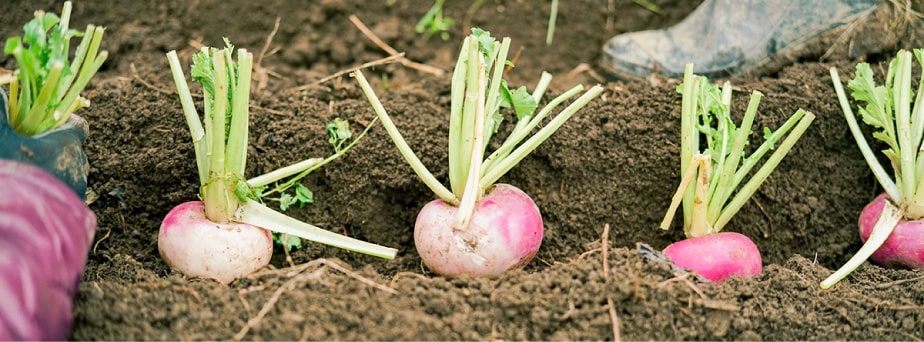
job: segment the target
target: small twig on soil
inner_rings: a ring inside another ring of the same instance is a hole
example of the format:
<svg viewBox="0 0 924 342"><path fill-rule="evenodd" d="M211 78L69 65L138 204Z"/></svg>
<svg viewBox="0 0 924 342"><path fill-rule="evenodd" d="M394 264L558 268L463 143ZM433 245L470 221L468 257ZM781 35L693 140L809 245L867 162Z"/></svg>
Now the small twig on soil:
<svg viewBox="0 0 924 342"><path fill-rule="evenodd" d="M279 78L279 75L272 71L263 67L262 64L264 57L272 55L279 51L279 47L271 51L268 51L272 41L278 30L280 25L281 17L277 17L275 21L274 27L266 39L261 51L253 65L254 74L253 79L256 80L255 85L255 90L259 91L265 88L268 82L268 76L272 75Z"/></svg>
<svg viewBox="0 0 924 342"><path fill-rule="evenodd" d="M368 62L356 67L347 68L308 84L288 89L291 91L301 91L341 76L355 71L361 69L369 68L370 67L398 62L403 58L403 52L402 54L390 56L370 62Z"/></svg>
<svg viewBox="0 0 924 342"><path fill-rule="evenodd" d="M445 72L444 70L424 64L415 62L403 57L403 55L383 41L376 35L365 25L361 21L356 15L350 15L349 20L369 39L380 48L390 55L393 56L401 55L399 62L406 67L413 69L439 77L443 76Z"/></svg>
<svg viewBox="0 0 924 342"><path fill-rule="evenodd" d="M132 73L132 78L139 82L143 85L148 88L162 93L174 95L176 92L160 88L148 82L140 77L134 64L135 63L130 63L130 69ZM193 96L198 98L202 98L202 95L192 94Z"/></svg>
<svg viewBox="0 0 924 342"><path fill-rule="evenodd" d="M914 278L904 279L898 280L885 283L883 283L876 285L877 290L878 289L886 289L895 286L903 284L909 282L913 282L917 281L924 280L924 276L919 276Z"/></svg>
<svg viewBox="0 0 924 342"><path fill-rule="evenodd" d="M252 312L252 308L242 292L243 291L238 291L238 297L242 304L247 314L247 316L251 316Z"/></svg>
<svg viewBox="0 0 924 342"><path fill-rule="evenodd" d="M309 273L301 273L297 276L292 278L287 281L276 290L267 301L256 316L248 320L247 324L233 337L233 340L238 341L242 340L250 329L258 325L269 311L271 310L284 292L293 289L297 283L313 279L318 279L326 269L325 267L321 267L314 271ZM313 264L321 260L316 260L307 264Z"/></svg>
<svg viewBox="0 0 924 342"><path fill-rule="evenodd" d="M109 238L112 229L110 228L111 229L107 229L105 235L100 238L94 245L93 250L93 254L96 255L97 253L97 249L100 243L108 238Z"/></svg>
<svg viewBox="0 0 924 342"><path fill-rule="evenodd" d="M587 75L597 82L603 84L607 81L589 65L586 63L582 63L567 73L570 77L578 74L583 73Z"/></svg>
<svg viewBox="0 0 924 342"><path fill-rule="evenodd" d="M769 238L770 234L772 234L773 231L772 220L771 218L760 202L753 198L750 199L755 203L757 207L763 214L767 220L769 229L769 232L761 229L761 233L762 233L764 238Z"/></svg>
<svg viewBox="0 0 924 342"><path fill-rule="evenodd" d="M362 276L355 272L348 270L342 266L333 262L331 262L325 259L319 259L323 265L325 265L337 270L365 284L391 294L397 294L397 291L391 288L377 283L372 280Z"/></svg>
<svg viewBox="0 0 924 342"><path fill-rule="evenodd" d="M605 288L609 288L610 281L610 276L608 260L608 251L609 247L608 238L610 226L607 222L604 226L601 239L602 257L602 266L604 277L604 281L607 286ZM621 341L620 326L620 320L616 312L614 303L610 293L607 289L606 296L609 316L611 322L614 341Z"/></svg>

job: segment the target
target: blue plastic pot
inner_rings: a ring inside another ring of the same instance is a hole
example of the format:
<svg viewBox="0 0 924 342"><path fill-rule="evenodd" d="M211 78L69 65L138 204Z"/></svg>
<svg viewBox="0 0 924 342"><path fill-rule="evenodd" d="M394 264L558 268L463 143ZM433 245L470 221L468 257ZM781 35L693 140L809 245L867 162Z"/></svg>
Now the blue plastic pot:
<svg viewBox="0 0 924 342"><path fill-rule="evenodd" d="M62 181L82 199L86 199L87 178L89 167L83 144L88 134L89 129L87 121L81 117L72 114L67 122L59 128L31 137L21 135L10 126L8 114L8 101L5 93L0 89L0 159L6 159L18 161L38 166Z"/></svg>

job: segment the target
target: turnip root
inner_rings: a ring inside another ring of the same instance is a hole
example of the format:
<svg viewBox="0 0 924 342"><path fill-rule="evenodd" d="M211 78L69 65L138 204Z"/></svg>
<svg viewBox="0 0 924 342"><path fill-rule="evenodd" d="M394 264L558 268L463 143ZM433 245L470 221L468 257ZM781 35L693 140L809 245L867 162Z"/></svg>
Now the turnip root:
<svg viewBox="0 0 924 342"><path fill-rule="evenodd" d="M418 176L438 198L424 206L418 215L415 227L415 244L424 264L435 273L450 278L465 276L478 277L493 277L526 265L537 253L543 234L542 220L538 208L525 193L510 185L496 183L499 179L549 137L580 109L602 94L603 86L594 86L549 120L545 120L552 110L583 90L583 86L576 86L548 102L542 109L537 111L539 103L553 76L544 72L532 95L524 88L512 89L501 79L508 62L506 58L511 40L505 37L500 43L486 31L474 27L470 36L465 39L452 76L448 147L448 189L424 165L401 135L360 70L355 71L354 76L398 150ZM517 121L503 143L488 155L486 150L504 118L500 108L511 108L515 112Z"/></svg>
<svg viewBox="0 0 924 342"><path fill-rule="evenodd" d="M675 265L693 270L711 281L719 282L733 276L750 277L762 273L762 260L756 245L746 236L736 233L720 233L766 179L809 127L815 116L799 108L782 126L773 131L764 127L764 142L746 155L746 150L762 94L754 90L739 126L732 119L732 85L726 81L721 88L710 83L708 78L693 75L693 63L685 67L683 84L679 89L682 94L681 133L681 181L661 225L661 229L669 229L671 221L682 201L683 227L687 240L677 242L667 247L663 252ZM770 156L752 173L753 169L768 152Z"/></svg>
<svg viewBox="0 0 924 342"><path fill-rule="evenodd" d="M924 268L924 220L900 220L883 244L870 256L870 260L881 266L891 268L902 268L911 269ZM859 218L859 234L864 243L868 240L883 210L886 201L890 200L887 194L881 194L863 209Z"/></svg>
<svg viewBox="0 0 924 342"><path fill-rule="evenodd" d="M662 251L670 260L680 267L692 270L713 282L720 282L731 277L751 277L762 273L762 261L760 253L757 247L747 236L733 232L720 232L699 237L681 240L670 245Z"/></svg>
<svg viewBox="0 0 924 342"><path fill-rule="evenodd" d="M481 277L492 277L501 275L508 270L522 267L529 263L536 254L540 246L543 235L542 219L538 208L526 194L514 186L505 184L496 184L476 205L468 227L462 230L451 228L459 208L448 204L438 199L429 203L422 208L417 218L414 235L417 250L426 266L436 273L452 278L464 276Z"/></svg>
<svg viewBox="0 0 924 342"><path fill-rule="evenodd" d="M168 265L192 277L210 278L226 284L240 277L253 272L267 265L271 258L273 250L273 239L270 231L251 225L237 222L219 223L212 222L205 217L204 204L200 201L190 201L177 206L170 211L162 222L158 236L158 248L161 256Z"/></svg>
<svg viewBox="0 0 924 342"><path fill-rule="evenodd" d="M830 288L864 263L868 259L881 266L895 268L924 268L924 186L924 100L924 74L918 84L917 92L913 89L914 61L920 66L924 65L924 48L911 51L901 49L890 62L881 84L868 63L857 63L855 75L847 84L853 98L859 107L859 115L872 130L872 137L884 143L888 147L882 151L889 160L893 174L889 174L866 139L866 133L861 129L835 67L829 69L836 94L849 128L867 164L884 192L864 208L860 215L858 229L864 244L845 264L820 283L822 289Z"/></svg>
<svg viewBox="0 0 924 342"><path fill-rule="evenodd" d="M226 39L224 49L204 47L193 56L192 75L202 86L205 99L205 111L201 119L192 97L176 51L167 52L167 57L193 143L199 180L199 201L184 203L174 208L163 220L158 237L158 249L165 263L189 276L214 279L225 284L263 267L269 263L273 250L272 232L294 236L366 254L392 259L398 250L350 238L300 221L273 210L263 204L262 200L267 193L285 191L312 170L340 156L354 144L356 140L346 146L341 145L349 136L340 130L335 139L337 154L324 160L309 159L247 181L243 178L246 167L249 118L249 103L253 55L244 49L237 49L237 61L233 59L231 42ZM276 199L287 206L292 203L309 200L305 192L296 190L296 200L286 199L286 193ZM266 191L266 186L283 180L288 177L290 182ZM348 129L345 125L339 125L335 130Z"/></svg>

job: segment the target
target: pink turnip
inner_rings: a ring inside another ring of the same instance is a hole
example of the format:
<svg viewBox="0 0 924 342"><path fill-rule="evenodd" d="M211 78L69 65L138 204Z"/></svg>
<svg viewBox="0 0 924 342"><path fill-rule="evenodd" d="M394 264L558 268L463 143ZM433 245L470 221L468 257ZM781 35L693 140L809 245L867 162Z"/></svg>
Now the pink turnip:
<svg viewBox="0 0 924 342"><path fill-rule="evenodd" d="M749 277L762 273L762 262L759 250L747 236L738 233L720 232L761 185L803 134L814 119L814 114L799 109L776 132L765 128L765 141L748 156L743 155L751 133L751 128L762 94L756 91L752 93L740 126L736 126L731 115L732 86L726 82L722 88L710 83L708 79L693 74L693 64L686 65L683 83L679 89L682 94L681 135L681 181L661 225L661 229L668 229L678 207L683 204L683 227L687 239L669 245L663 252L676 265L690 269L712 281L719 282L733 276ZM775 150L754 174L742 185L751 170L771 150ZM705 140L705 149L700 151L701 139Z"/></svg>
<svg viewBox="0 0 924 342"><path fill-rule="evenodd" d="M756 245L745 235L733 232L721 232L698 237L681 240L666 247L663 252L670 260L680 267L692 270L713 282L720 282L731 277L751 277L762 273L762 262L760 253Z"/></svg>
<svg viewBox="0 0 924 342"><path fill-rule="evenodd" d="M911 269L924 268L924 220L918 219L916 220L900 220L884 243L870 256L870 260L882 267ZM887 194L882 194L877 197L862 210L859 219L859 233L863 242L867 242L889 198Z"/></svg>
<svg viewBox="0 0 924 342"><path fill-rule="evenodd" d="M544 141L580 109L602 93L603 88L598 85L589 90L554 117L532 136L526 139L555 108L584 89L579 85L552 100L541 110L536 112L538 102L551 80L551 75L545 72L532 95L523 87L511 91L502 77L510 44L509 37L498 43L488 32L476 28L465 40L452 77L448 148L448 175L450 187L446 187L424 166L397 129L361 71L355 71L354 76L399 151L417 175L439 197L422 208L415 225L415 245L424 264L435 273L451 278L460 276L487 277L498 276L509 270L523 267L537 254L543 234L542 219L538 208L524 192L512 186L495 182ZM486 150L503 117L501 107L513 109L518 120L505 141L485 159Z"/></svg>
<svg viewBox="0 0 924 342"><path fill-rule="evenodd" d="M538 251L543 235L542 219L538 208L526 194L516 187L505 184L496 184L483 198L477 202L467 229L462 230L451 228L452 223L459 209L440 200L431 201L420 210L415 226L414 236L416 247L425 265L436 273L449 277L470 276L490 276L500 274L507 270L518 268L528 264Z"/></svg>
<svg viewBox="0 0 924 342"><path fill-rule="evenodd" d="M873 128L872 136L885 143L888 148L883 151L893 167L894 179L889 175L874 153L860 128L835 67L829 68L838 100L851 132L873 174L884 191L862 210L859 219L858 230L864 243L858 252L841 267L820 284L822 288L829 288L848 275L868 259L881 266L901 268L924 268L924 188L924 155L921 151L924 138L924 74L921 81L913 105L912 72L913 59L917 59L919 65L924 65L924 50L915 48L914 52L900 50L889 65L884 85L878 85L873 70L868 63L856 64L856 76L848 82L854 100L865 103L859 110L864 122Z"/></svg>

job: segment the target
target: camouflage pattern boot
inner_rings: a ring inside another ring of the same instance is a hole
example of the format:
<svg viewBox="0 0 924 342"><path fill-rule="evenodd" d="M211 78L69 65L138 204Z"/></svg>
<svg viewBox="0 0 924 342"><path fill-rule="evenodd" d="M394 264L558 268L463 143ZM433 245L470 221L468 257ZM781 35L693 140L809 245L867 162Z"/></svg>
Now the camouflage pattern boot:
<svg viewBox="0 0 924 342"><path fill-rule="evenodd" d="M800 50L815 38L838 27L862 18L871 12L881 1L877 0L706 0L682 21L667 29L645 31L622 34L610 39L603 47L602 68L616 78L627 79L644 77L656 72L672 78L682 77L684 64L694 63L695 73L713 78L748 75L754 76L773 71L768 69L782 66L781 60L796 60L800 54Z"/></svg>

